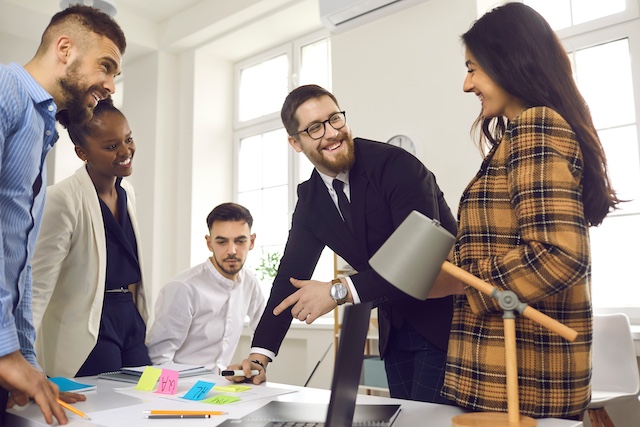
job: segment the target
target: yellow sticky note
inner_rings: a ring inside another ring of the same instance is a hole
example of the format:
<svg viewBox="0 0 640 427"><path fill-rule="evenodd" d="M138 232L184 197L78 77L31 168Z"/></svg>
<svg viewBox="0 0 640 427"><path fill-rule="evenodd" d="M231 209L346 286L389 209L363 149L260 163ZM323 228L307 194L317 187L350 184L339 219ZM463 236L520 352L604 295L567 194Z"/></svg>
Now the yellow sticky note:
<svg viewBox="0 0 640 427"><path fill-rule="evenodd" d="M162 373L162 369L149 366L146 366L135 388L138 390L151 391L155 388L156 384Z"/></svg>
<svg viewBox="0 0 640 427"><path fill-rule="evenodd" d="M218 405L222 405L231 403L236 402L240 400L240 398L232 396L224 395L216 395L207 399L200 401L204 403L209 403Z"/></svg>
<svg viewBox="0 0 640 427"><path fill-rule="evenodd" d="M243 392L251 389L251 387L250 386L242 385L236 384L238 385L233 385L220 386L216 386L215 385L214 390L218 391L227 392Z"/></svg>

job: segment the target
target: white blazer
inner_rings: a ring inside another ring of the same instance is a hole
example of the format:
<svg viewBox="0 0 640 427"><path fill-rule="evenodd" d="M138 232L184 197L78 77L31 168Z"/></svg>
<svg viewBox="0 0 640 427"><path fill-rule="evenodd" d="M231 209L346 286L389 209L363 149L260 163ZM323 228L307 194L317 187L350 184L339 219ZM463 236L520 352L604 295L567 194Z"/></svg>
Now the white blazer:
<svg viewBox="0 0 640 427"><path fill-rule="evenodd" d="M83 165L74 175L59 183L47 188L42 225L32 261L33 281L33 321L37 332L36 345L37 361L48 376L74 377L96 344L99 332L105 287L107 258L105 230L99 199L92 181ZM135 195L131 185L122 179L121 185L127 194L127 208L137 241L140 267L142 273L141 249L135 210ZM151 310L150 299L145 297L144 278L136 289L136 305L145 323Z"/></svg>

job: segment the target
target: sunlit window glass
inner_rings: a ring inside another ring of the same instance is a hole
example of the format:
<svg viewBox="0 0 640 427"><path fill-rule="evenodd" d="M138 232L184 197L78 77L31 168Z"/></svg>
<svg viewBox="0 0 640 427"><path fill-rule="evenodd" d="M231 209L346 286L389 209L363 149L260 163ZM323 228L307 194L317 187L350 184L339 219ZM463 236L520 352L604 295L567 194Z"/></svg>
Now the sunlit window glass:
<svg viewBox="0 0 640 427"><path fill-rule="evenodd" d="M237 162L236 200L250 210L254 218L253 230L257 236L255 247L248 255L246 266L255 269L265 295L269 295L273 278L263 274L267 269L272 273L277 266L277 260L283 253L291 222L290 214L296 201L297 184L309 179L314 167L302 153L293 155L278 113L284 100L291 88L291 84L298 85L314 83L331 90L330 54L330 43L328 38L307 38L283 46L281 55L272 56L265 60L259 56L255 62L248 60L249 66L240 65L239 76L236 87L238 119L237 130L246 136L239 139ZM312 277L325 281L333 275L333 252L325 249ZM265 132L264 128L277 129Z"/></svg>
<svg viewBox="0 0 640 427"><path fill-rule="evenodd" d="M634 279L634 271L640 257L640 250L637 244L640 238L640 215L608 216L600 227L590 227L590 240L592 251L592 298L595 307L640 307L640 287ZM628 265L631 268L623 268Z"/></svg>
<svg viewBox="0 0 640 427"><path fill-rule="evenodd" d="M624 39L580 50L575 53L575 62L577 82L582 94L589 105L596 128L603 129L635 122L635 111L633 95L633 84L631 72L631 61L628 40Z"/></svg>
<svg viewBox="0 0 640 427"><path fill-rule="evenodd" d="M329 39L325 38L318 41L306 45L301 48L301 59L300 76L299 81L300 85L309 84L316 84L330 90L330 62Z"/></svg>
<svg viewBox="0 0 640 427"><path fill-rule="evenodd" d="M524 4L528 5L534 9L543 16L554 30L558 30L572 26L571 8L571 0L525 0Z"/></svg>
<svg viewBox="0 0 640 427"><path fill-rule="evenodd" d="M627 201L620 205L620 210L609 215L609 217L621 214L640 213L640 171L640 154L638 150L638 138L636 125L632 125L604 130L600 130L598 133L607 156L608 172L613 186L617 193L619 198ZM617 234L614 238L620 237Z"/></svg>
<svg viewBox="0 0 640 427"><path fill-rule="evenodd" d="M239 93L239 102L238 115L240 121L245 121L264 116L272 113L279 112L282 102L288 93L288 59L286 54L283 54L243 69L240 74Z"/></svg>
<svg viewBox="0 0 640 427"><path fill-rule="evenodd" d="M254 190L258 190L281 185L287 185L288 177L288 160L287 151L288 145L284 128L241 139L239 154L238 187L239 193Z"/></svg>
<svg viewBox="0 0 640 427"><path fill-rule="evenodd" d="M575 25L590 21L624 11L626 8L626 0L572 0L573 24Z"/></svg>
<svg viewBox="0 0 640 427"><path fill-rule="evenodd" d="M524 0L524 3L530 6L540 13L549 23L554 30L559 30L572 26L602 18L616 13L623 12L626 8L626 0L528 0Z"/></svg>

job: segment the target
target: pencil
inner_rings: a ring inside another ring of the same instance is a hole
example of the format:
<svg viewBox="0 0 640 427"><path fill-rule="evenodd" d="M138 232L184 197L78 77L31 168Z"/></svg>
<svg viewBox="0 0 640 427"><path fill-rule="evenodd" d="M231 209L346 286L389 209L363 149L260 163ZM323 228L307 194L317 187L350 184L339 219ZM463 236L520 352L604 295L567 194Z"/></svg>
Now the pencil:
<svg viewBox="0 0 640 427"><path fill-rule="evenodd" d="M77 415L82 417L88 420L91 420L91 418L81 411L70 405L58 398L57 401L61 406Z"/></svg>
<svg viewBox="0 0 640 427"><path fill-rule="evenodd" d="M171 410L144 410L143 413L145 415L179 415L177 416L184 415L227 415L227 412L217 411L205 411Z"/></svg>
<svg viewBox="0 0 640 427"><path fill-rule="evenodd" d="M151 419L186 419L207 418L211 418L211 415L207 414L197 415L180 415L176 414L168 415L170 414L164 415L159 415L147 414L149 415L144 415L144 418Z"/></svg>

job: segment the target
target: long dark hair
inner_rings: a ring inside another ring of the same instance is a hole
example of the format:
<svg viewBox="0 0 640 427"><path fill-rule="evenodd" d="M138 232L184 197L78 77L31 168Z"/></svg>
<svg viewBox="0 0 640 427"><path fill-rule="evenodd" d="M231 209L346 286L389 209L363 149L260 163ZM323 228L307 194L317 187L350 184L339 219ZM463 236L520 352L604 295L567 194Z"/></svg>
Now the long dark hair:
<svg viewBox="0 0 640 427"><path fill-rule="evenodd" d="M521 3L507 3L488 12L473 24L469 31L461 36L463 43L489 77L511 95L523 101L527 107L546 106L558 112L568 123L576 134L582 152L584 164L583 184L583 200L585 217L590 225L599 225L610 211L616 208L620 201L608 178L606 157L593 123L589 109L574 81L568 56L556 35L544 18L532 8ZM505 122L504 117L484 118L481 114L473 125L473 129L480 130L479 147L495 145L504 136Z"/></svg>

